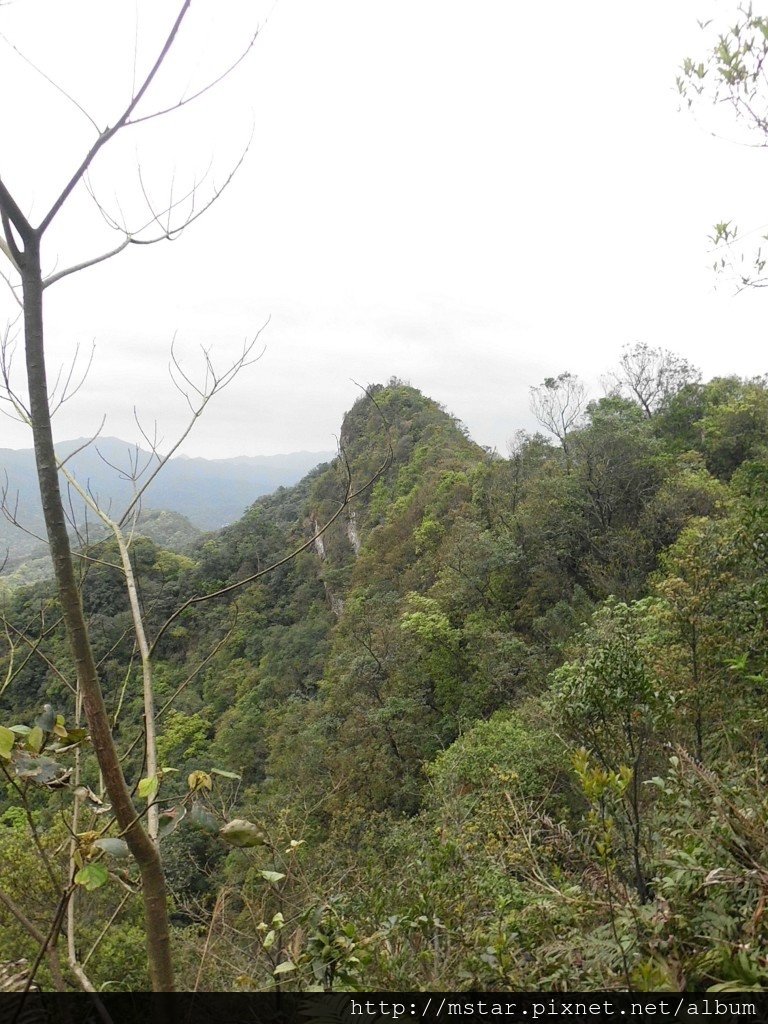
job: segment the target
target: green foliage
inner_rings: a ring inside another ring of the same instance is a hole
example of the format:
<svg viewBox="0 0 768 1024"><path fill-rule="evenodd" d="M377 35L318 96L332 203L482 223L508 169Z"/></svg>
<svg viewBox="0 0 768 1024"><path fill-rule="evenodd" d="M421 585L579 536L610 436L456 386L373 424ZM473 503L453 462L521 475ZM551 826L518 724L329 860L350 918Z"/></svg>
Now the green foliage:
<svg viewBox="0 0 768 1024"><path fill-rule="evenodd" d="M645 612L644 604L629 605L611 600L596 612L591 623L575 641L577 657L561 666L552 676L552 696L555 709L566 730L575 740L582 737L604 765L617 765L627 758L639 764L651 736L664 734L664 728L669 719L671 701L649 669L642 644Z"/></svg>
<svg viewBox="0 0 768 1024"><path fill-rule="evenodd" d="M142 706L124 591L107 542L89 572L84 592L109 708L140 805L160 799L163 861L173 908L174 942L183 984L204 989L664 989L764 986L768 952L760 902L768 874L763 833L768 633L768 401L765 381L724 378L705 383L671 354L641 346L629 352L624 374L642 369L641 394L615 394L592 404L566 428L566 451L537 436L519 435L507 460L474 446L454 417L400 381L355 404L341 431L353 481L361 481L384 460L383 413L394 458L384 474L314 545L273 574L211 602L196 603L166 632L154 653L161 771L148 778L141 757ZM8 773L0 807L0 855L11 868L3 887L45 930L55 895L29 825L31 819L56 871L66 875L67 838L59 811L72 805L70 773L79 750L81 780L77 852L78 936L91 945L135 880L122 836L107 824L87 735L74 729L72 694L48 664L73 677L49 592L42 586L7 598L8 621L22 623L45 658L22 658L6 636L0 652L0 770ZM177 557L142 539L133 554L151 636L179 603L245 578L297 547L339 507L347 469L336 464L255 504L243 519ZM145 984L135 901L130 897L88 962L97 985L129 988ZM35 955L34 941L0 909L6 957Z"/></svg>
<svg viewBox="0 0 768 1024"><path fill-rule="evenodd" d="M461 797L473 802L490 789L496 792L510 789L526 800L534 802L540 800L555 802L567 789L567 755L562 741L558 739L546 712L537 701L530 699L517 710L498 712L487 721L479 722L434 759L427 772L433 788L433 799L442 802Z"/></svg>
<svg viewBox="0 0 768 1024"><path fill-rule="evenodd" d="M99 945L98 956L92 967L92 977L99 990L110 992L125 992L146 991L150 988L149 976L146 968L144 950L146 939L141 923L121 922L107 933Z"/></svg>
<svg viewBox="0 0 768 1024"><path fill-rule="evenodd" d="M210 721L199 712L189 715L171 709L163 721L162 732L158 739L157 749L159 762L163 764L171 764L181 770L189 763L198 763L203 759L207 759L210 747L212 728Z"/></svg>

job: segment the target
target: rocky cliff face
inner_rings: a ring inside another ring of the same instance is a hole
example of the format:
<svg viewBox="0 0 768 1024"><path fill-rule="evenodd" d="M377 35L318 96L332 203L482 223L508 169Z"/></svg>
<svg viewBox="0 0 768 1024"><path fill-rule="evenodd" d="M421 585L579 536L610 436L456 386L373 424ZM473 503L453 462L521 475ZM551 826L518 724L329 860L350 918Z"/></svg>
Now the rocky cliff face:
<svg viewBox="0 0 768 1024"><path fill-rule="evenodd" d="M347 527L346 531L348 539L356 556L359 554L362 544L358 531L357 526L356 514L354 509L350 509L347 518Z"/></svg>

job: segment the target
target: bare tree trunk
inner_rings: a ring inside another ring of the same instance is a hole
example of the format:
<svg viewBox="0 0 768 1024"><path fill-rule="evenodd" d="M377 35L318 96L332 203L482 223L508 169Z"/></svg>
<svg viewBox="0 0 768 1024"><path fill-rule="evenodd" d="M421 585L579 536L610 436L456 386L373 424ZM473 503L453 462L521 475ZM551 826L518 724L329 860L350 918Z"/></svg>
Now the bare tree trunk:
<svg viewBox="0 0 768 1024"><path fill-rule="evenodd" d="M33 437L41 499L62 612L76 668L92 742L116 818L141 873L145 911L149 967L154 991L172 991L174 987L165 883L158 852L140 822L125 780L113 738L91 647L72 559L53 443L44 353L43 304L43 284L40 261L39 237L26 237L21 271L23 294L26 362Z"/></svg>

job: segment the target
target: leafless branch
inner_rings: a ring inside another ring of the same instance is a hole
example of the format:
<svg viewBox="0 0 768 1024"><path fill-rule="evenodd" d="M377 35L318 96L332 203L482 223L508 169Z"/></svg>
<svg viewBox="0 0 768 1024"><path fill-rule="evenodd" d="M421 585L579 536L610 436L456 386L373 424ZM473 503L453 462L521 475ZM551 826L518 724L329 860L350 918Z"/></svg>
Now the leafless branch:
<svg viewBox="0 0 768 1024"><path fill-rule="evenodd" d="M169 204L158 211L153 207L143 182L140 167L139 172L140 187L151 214L150 220L133 230L128 230L124 216L122 225L110 214L98 199L85 177L83 181L88 192L108 226L124 236L119 246L49 275L43 282L44 289L66 277L110 259L122 252L130 245L152 245L162 241L173 241L216 202L227 188L242 165L253 141L254 128L240 156L221 185L214 187L210 196L200 209L196 207L197 190L210 172L210 165L201 179L195 181L192 187L180 198L170 200ZM188 202L190 206L189 212L174 225L171 220L171 212ZM160 231L150 237L141 237L155 223ZM166 218L166 223L162 224L162 218Z"/></svg>
<svg viewBox="0 0 768 1024"><path fill-rule="evenodd" d="M18 517L19 494L17 490L13 506L8 502L9 486L7 472L3 469L4 481L0 489L0 511L9 523L39 542L44 545L47 543L46 539L24 525Z"/></svg>
<svg viewBox="0 0 768 1024"><path fill-rule="evenodd" d="M51 411L52 416L68 401L72 399L82 388L92 367L95 351L95 340L91 346L91 350L85 367L77 383L73 385L72 381L80 350L79 343L76 347L60 397L56 400L55 395L61 375L57 377L56 387L51 392L49 398L52 406Z"/></svg>
<svg viewBox="0 0 768 1024"><path fill-rule="evenodd" d="M99 134L101 130L98 125L84 107L68 92L46 73L28 57L13 43L7 37L4 33L0 32L0 37L21 59L47 82L66 99L76 107L90 123Z"/></svg>
<svg viewBox="0 0 768 1024"><path fill-rule="evenodd" d="M117 255L125 249L130 243L132 239L128 233L120 244L113 249L52 274L43 281L43 288L47 288L58 281L68 276L103 262Z"/></svg>
<svg viewBox="0 0 768 1024"><path fill-rule="evenodd" d="M3 620L5 625L17 638L30 647L32 653L38 656L57 677L72 693L76 693L76 689L40 647L41 642L56 629L61 621L60 617L38 637L34 640L28 636L27 631L20 629L7 620Z"/></svg>
<svg viewBox="0 0 768 1024"><path fill-rule="evenodd" d="M15 415L2 410L11 418L19 420L20 422L29 423L30 413L22 398L16 393L11 383L12 368L16 336L11 336L12 324L7 324L0 338L0 378L1 382L0 393L0 401L5 402L13 408Z"/></svg>
<svg viewBox="0 0 768 1024"><path fill-rule="evenodd" d="M269 323L269 317L252 339L245 343L239 357L222 373L217 373L214 369L207 352L204 352L206 367L206 375L211 375L205 389L200 389L182 369L172 344L170 367L175 367L193 392L198 395L199 401L196 407L181 388L179 389L187 398L192 414L188 425L165 455L159 456L157 464L139 488L120 519L118 525L122 526L127 520L136 505L158 474L187 438L208 404L216 394L226 387L243 368L258 360L263 352L253 359L249 358L261 335ZM172 380L179 387L173 376L173 370L170 369Z"/></svg>
<svg viewBox="0 0 768 1024"><path fill-rule="evenodd" d="M125 893L117 907L92 945L90 949L82 961L82 966L85 967L93 954L98 948L102 941L126 904L132 894L130 891Z"/></svg>
<svg viewBox="0 0 768 1024"><path fill-rule="evenodd" d="M228 66L222 73L192 94L167 107L137 118L132 118L127 125L137 125L149 120L163 116L176 111L198 99L214 88L227 78L246 58L254 46L261 31L260 26L251 37L246 47L233 63Z"/></svg>
<svg viewBox="0 0 768 1024"><path fill-rule="evenodd" d="M63 467L68 461L94 443L101 433L106 421L106 413L103 417L97 430L92 436L62 459L60 461L60 467Z"/></svg>
<svg viewBox="0 0 768 1024"><path fill-rule="evenodd" d="M17 293L17 289L21 286L18 284L14 285L9 275L8 275L2 270L0 270L0 277L7 285L16 304L23 310L23 302ZM0 238L0 245L2 245L2 241ZM10 255L7 252L6 255Z"/></svg>
<svg viewBox="0 0 768 1024"><path fill-rule="evenodd" d="M252 127L251 134L238 159L220 186L215 186L209 198L199 209L195 208L196 193L199 185L192 188L186 196L174 201L173 206L179 206L189 198L191 205L190 212L185 219L175 226L170 226L160 234L149 238L136 237L154 222L154 218L143 228L131 235L131 244L140 245L151 245L163 240L173 241L187 228L209 210L229 186L242 165L250 149L256 129ZM167 211L163 210L158 214L161 218Z"/></svg>
<svg viewBox="0 0 768 1024"><path fill-rule="evenodd" d="M191 4L191 0L184 0L168 35L155 61L138 90L134 94L121 115L113 126L104 130L97 138L37 229L37 237L42 236L84 175L103 146L127 124L131 116L150 86L172 46ZM0 203L4 201L0 190Z"/></svg>

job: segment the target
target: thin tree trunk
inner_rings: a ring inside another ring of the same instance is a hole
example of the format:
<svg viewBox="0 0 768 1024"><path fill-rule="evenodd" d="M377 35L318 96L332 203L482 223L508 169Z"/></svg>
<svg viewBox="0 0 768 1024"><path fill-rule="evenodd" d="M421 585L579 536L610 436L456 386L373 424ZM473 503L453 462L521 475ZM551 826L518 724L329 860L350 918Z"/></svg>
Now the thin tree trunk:
<svg viewBox="0 0 768 1024"><path fill-rule="evenodd" d="M53 443L44 353L43 290L38 236L25 240L22 276L27 374L34 446L41 499L62 612L76 668L92 742L117 821L140 870L145 910L149 967L155 991L172 991L174 987L165 883L158 852L140 822L124 777L112 735L90 643L72 559Z"/></svg>
<svg viewBox="0 0 768 1024"><path fill-rule="evenodd" d="M143 621L134 572L125 538L119 525L110 521L118 546L125 575L134 627L142 665L146 755L146 775L150 778L157 775L158 769L155 712L151 657ZM159 831L159 810L157 804L152 801L147 812L147 830L150 838L157 846Z"/></svg>

